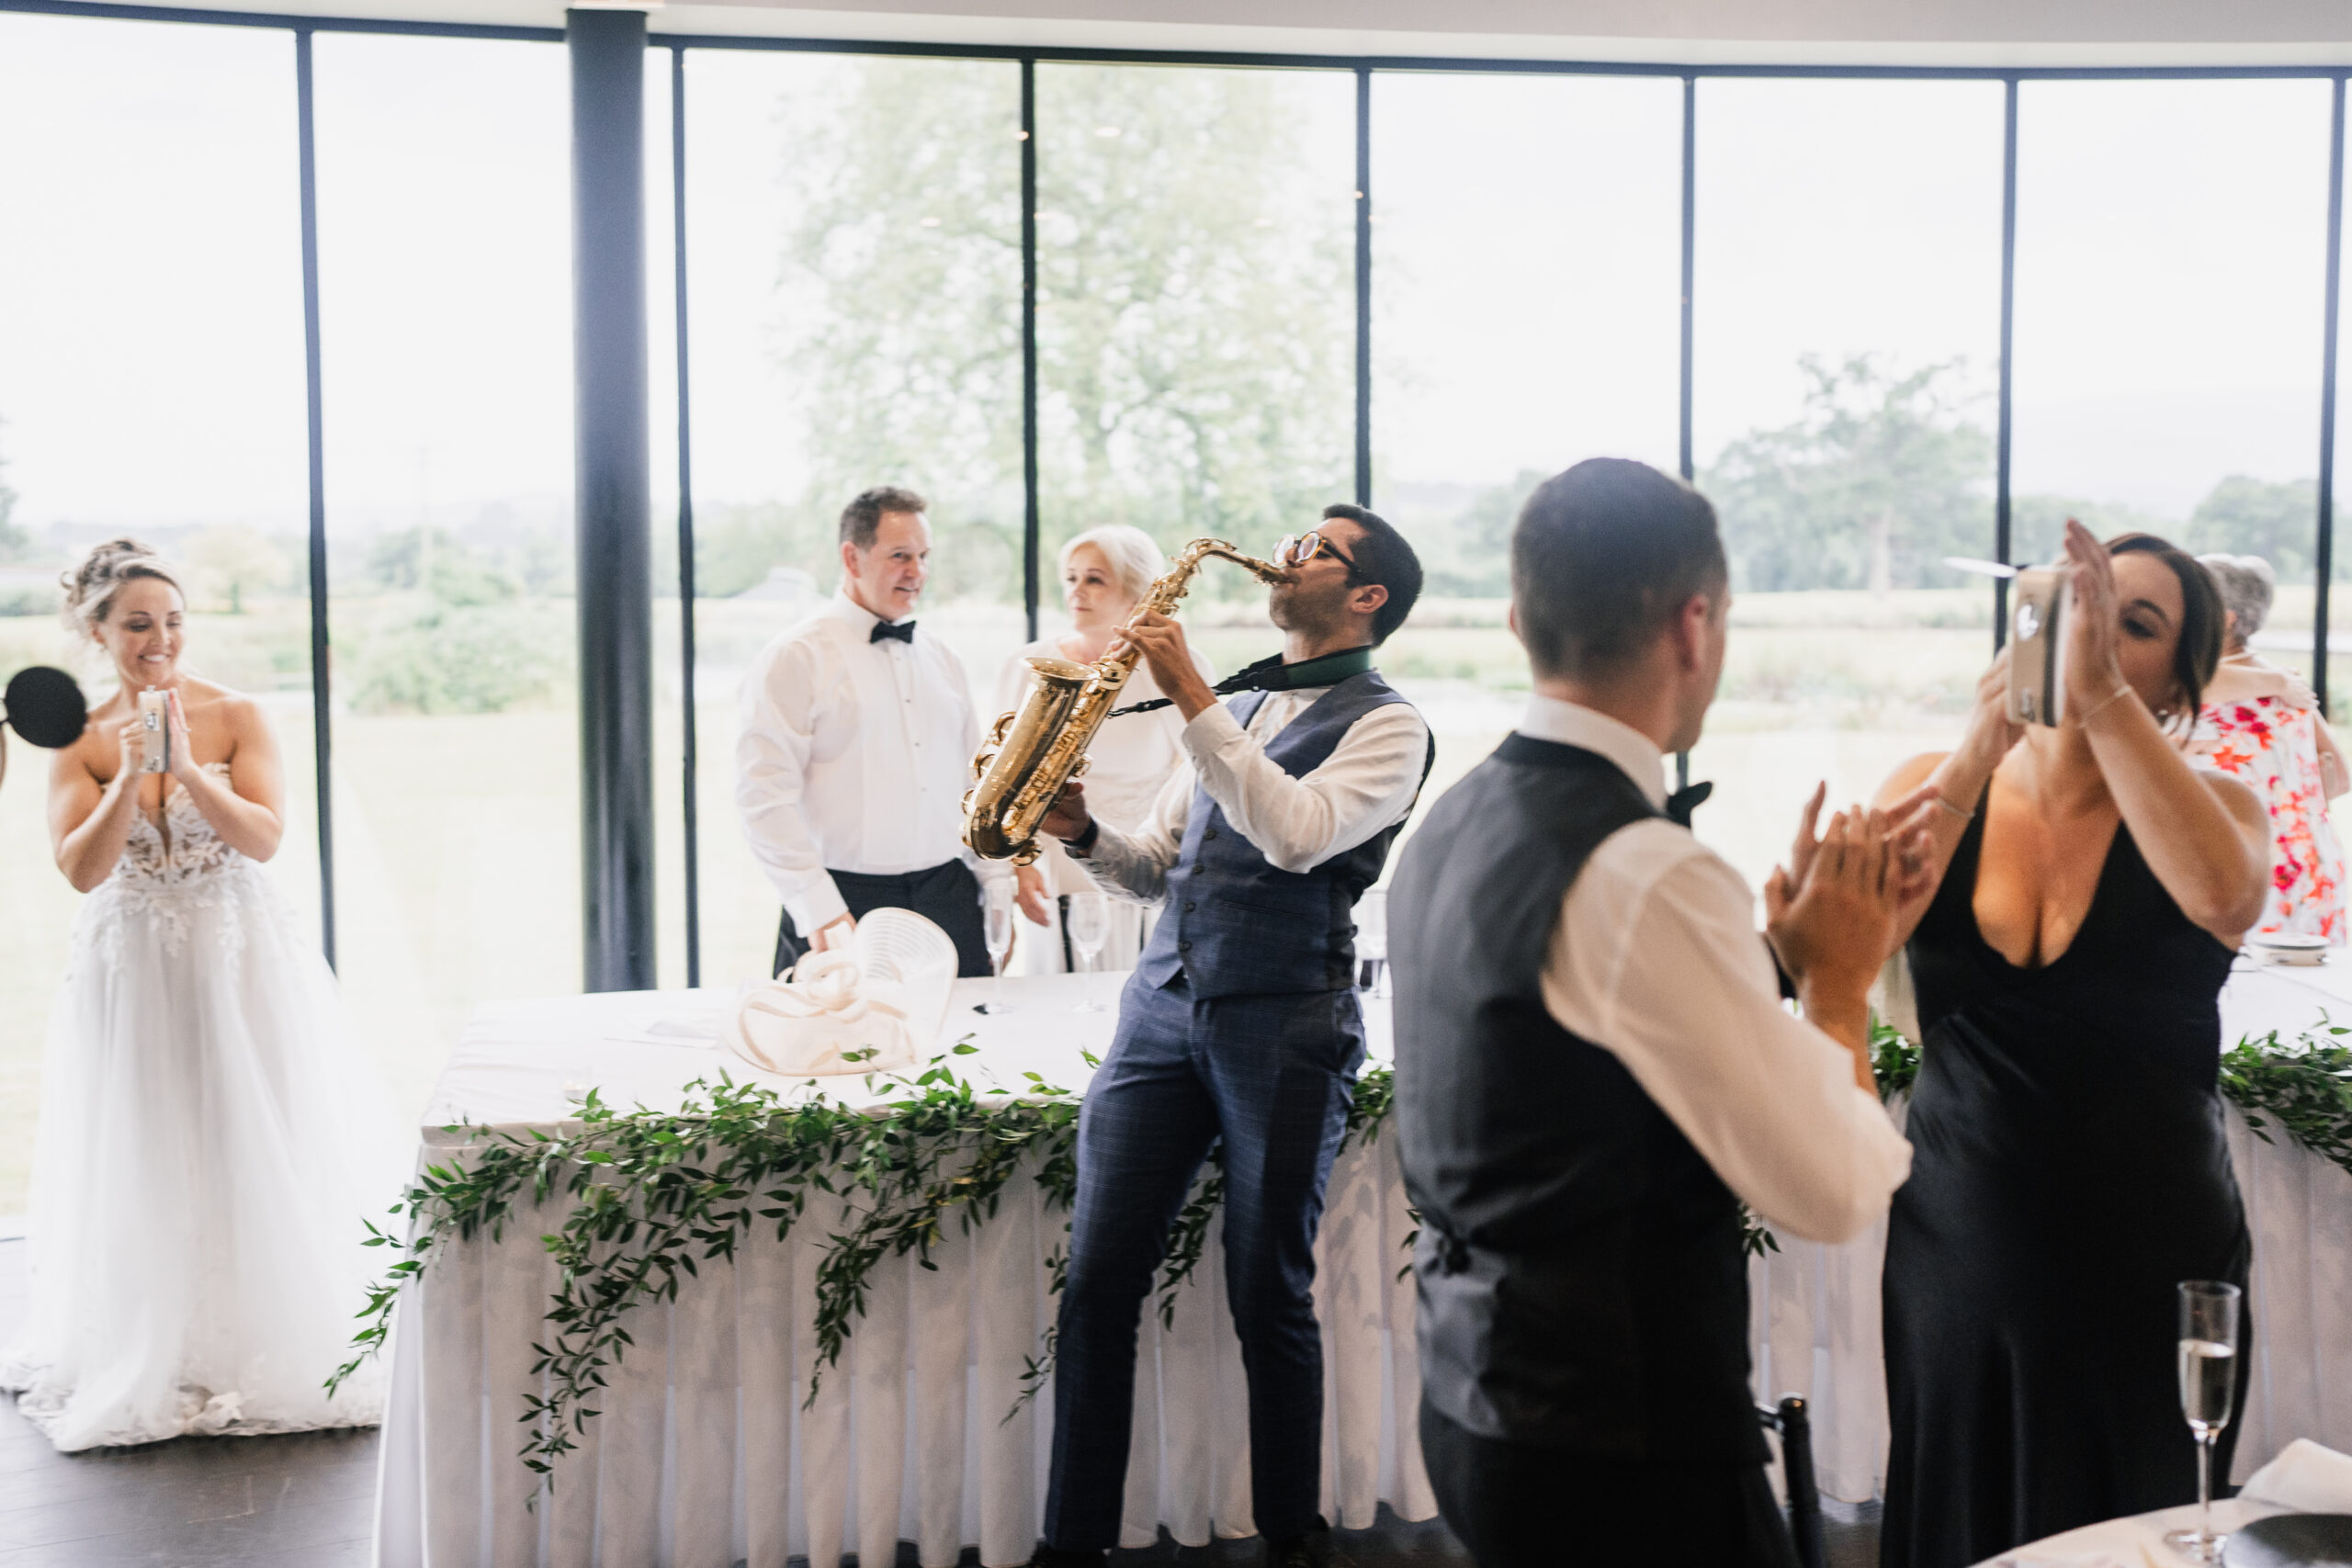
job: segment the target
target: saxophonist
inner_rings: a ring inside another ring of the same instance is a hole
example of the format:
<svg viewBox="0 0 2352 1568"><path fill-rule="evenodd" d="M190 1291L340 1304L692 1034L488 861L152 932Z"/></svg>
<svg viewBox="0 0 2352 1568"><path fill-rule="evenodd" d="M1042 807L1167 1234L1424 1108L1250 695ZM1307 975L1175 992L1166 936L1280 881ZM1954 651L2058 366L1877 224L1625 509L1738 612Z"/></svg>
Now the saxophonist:
<svg viewBox="0 0 2352 1568"><path fill-rule="evenodd" d="M1185 762L1165 784L1144 827L1129 837L1093 818L1080 784L1069 784L1042 825L1104 889L1163 906L1124 997L1114 1040L1086 1095L1078 1140L1078 1190L1058 1321L1054 1432L1041 1568L1098 1568L1119 1541L1141 1311L1171 1223L1212 1141L1223 1139L1227 1289L1247 1373L1254 1515L1273 1568L1319 1568L1330 1560L1329 1528L1317 1513L1323 1390L1319 1331L1311 1301L1313 1240L1364 1039L1353 987L1352 905L1379 874L1434 756L1428 725L1372 666L1374 649L1407 618L1423 578L1415 552L1386 521L1357 506L1330 505L1315 531L1282 541L1272 559L1288 576L1271 589L1270 611L1284 649L1212 689L1196 669L1178 623L1147 615L1126 633L1182 717Z"/></svg>

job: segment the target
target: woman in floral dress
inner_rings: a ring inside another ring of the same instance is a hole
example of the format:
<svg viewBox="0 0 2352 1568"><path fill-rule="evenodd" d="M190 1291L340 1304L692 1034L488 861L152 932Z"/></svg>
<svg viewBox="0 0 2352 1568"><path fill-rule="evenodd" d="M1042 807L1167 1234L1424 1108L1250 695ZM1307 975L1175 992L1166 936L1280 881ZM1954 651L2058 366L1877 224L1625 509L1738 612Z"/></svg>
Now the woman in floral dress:
<svg viewBox="0 0 2352 1568"><path fill-rule="evenodd" d="M2270 565L2259 557L2214 555L2199 558L2217 582L2228 616L2224 659L2204 698L2191 749L2211 765L2244 780L2267 800L2275 832L2271 890L2262 918L2250 935L2282 933L2322 937L2336 946L2346 943L2345 856L2329 818L2328 802L2352 786L2346 763L2311 689L2295 674L2259 659L2246 646L2267 616L2276 581Z"/></svg>

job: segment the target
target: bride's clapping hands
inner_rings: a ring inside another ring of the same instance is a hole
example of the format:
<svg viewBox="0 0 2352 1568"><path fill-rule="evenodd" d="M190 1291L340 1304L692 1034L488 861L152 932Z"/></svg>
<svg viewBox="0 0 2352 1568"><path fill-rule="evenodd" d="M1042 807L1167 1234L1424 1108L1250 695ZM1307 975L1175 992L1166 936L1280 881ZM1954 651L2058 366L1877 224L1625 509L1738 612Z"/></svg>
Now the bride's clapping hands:
<svg viewBox="0 0 2352 1568"><path fill-rule="evenodd" d="M172 776L184 784L193 776L201 776L203 772L194 758L189 728L179 689L175 687L167 691L165 711L168 769Z"/></svg>

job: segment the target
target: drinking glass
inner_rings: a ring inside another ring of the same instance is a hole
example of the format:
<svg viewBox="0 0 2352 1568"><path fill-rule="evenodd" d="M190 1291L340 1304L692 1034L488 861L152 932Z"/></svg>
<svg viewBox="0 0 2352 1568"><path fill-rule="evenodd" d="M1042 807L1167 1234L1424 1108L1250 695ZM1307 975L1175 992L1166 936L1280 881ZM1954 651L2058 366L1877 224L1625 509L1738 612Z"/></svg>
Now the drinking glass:
<svg viewBox="0 0 2352 1568"><path fill-rule="evenodd" d="M1386 997L1386 889L1376 888L1364 892L1355 908L1355 950L1361 967L1362 989L1370 989L1375 997Z"/></svg>
<svg viewBox="0 0 2352 1568"><path fill-rule="evenodd" d="M1069 895L1065 918L1069 937L1080 960L1081 973L1091 974L1107 940L1108 910L1106 896L1099 890L1086 890ZM1090 996L1081 1000L1073 1010L1100 1013L1105 1010L1102 1003Z"/></svg>
<svg viewBox="0 0 2352 1568"><path fill-rule="evenodd" d="M992 986L988 1012L995 1014L1011 1010L1001 997L1001 970L1012 944L1015 908L1015 888L1012 877L1002 877L986 884L983 890L985 943L991 958Z"/></svg>
<svg viewBox="0 0 2352 1568"><path fill-rule="evenodd" d="M2170 1532L2165 1542L2195 1562L2219 1562L2224 1536L2214 1535L2209 1523L2212 1447L2231 1418L2236 1387L2242 1291L2235 1285L2220 1281L2188 1280L2178 1283L2178 1373L2182 1408L2199 1449L2199 1517L2196 1529Z"/></svg>

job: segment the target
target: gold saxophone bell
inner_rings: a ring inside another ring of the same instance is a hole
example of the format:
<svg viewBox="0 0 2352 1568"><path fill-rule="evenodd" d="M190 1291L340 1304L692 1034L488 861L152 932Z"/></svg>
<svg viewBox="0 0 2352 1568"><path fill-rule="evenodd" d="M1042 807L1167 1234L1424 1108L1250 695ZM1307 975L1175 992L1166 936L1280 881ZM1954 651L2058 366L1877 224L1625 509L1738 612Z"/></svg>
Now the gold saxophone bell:
<svg viewBox="0 0 2352 1568"><path fill-rule="evenodd" d="M974 761L975 784L964 798L964 841L978 856L1027 865L1041 852L1035 837L1040 824L1067 783L1085 771L1087 750L1140 658L1140 649L1131 644L1088 665L1046 655L1030 658L1033 678L1018 708L997 717ZM1146 591L1127 626L1149 613L1171 614L1204 559L1216 556L1240 565L1269 584L1288 581L1288 573L1269 562L1244 554L1226 541L1204 537L1192 541L1173 558L1171 570Z"/></svg>

